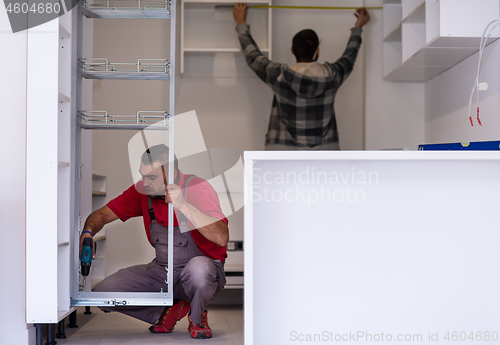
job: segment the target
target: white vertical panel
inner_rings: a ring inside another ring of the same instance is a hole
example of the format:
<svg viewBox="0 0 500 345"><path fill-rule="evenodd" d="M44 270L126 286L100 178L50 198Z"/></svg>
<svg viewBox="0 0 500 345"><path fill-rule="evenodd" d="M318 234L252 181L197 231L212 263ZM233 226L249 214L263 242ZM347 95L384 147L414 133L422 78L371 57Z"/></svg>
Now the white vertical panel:
<svg viewBox="0 0 500 345"><path fill-rule="evenodd" d="M72 107L75 96L73 87L76 76L73 69L75 62L73 55L73 38L72 19L75 13L72 10L59 18L60 33L58 43L58 65L59 71L58 75L59 93L67 96L69 100L65 102L59 102L58 125L58 159L59 163L58 176L58 259L58 321L70 312L70 261L71 249L70 245L71 237L70 233L74 224L72 215L74 208L74 160L72 156L73 148L73 135L74 131L72 117Z"/></svg>
<svg viewBox="0 0 500 345"><path fill-rule="evenodd" d="M425 24L421 23L403 23L402 30L402 59L403 63L405 62L417 52L424 47L425 43Z"/></svg>
<svg viewBox="0 0 500 345"><path fill-rule="evenodd" d="M428 43L438 36L439 36L440 32L440 7L441 9L440 3L434 0L427 0L425 5L426 15L426 43Z"/></svg>
<svg viewBox="0 0 500 345"><path fill-rule="evenodd" d="M447 36L456 37L480 37L482 36L487 24L494 20L499 19L499 1L497 0L445 0L440 0L441 31L440 36L447 37ZM498 28L493 32L493 36L499 37L499 30Z"/></svg>
<svg viewBox="0 0 500 345"><path fill-rule="evenodd" d="M3 5L0 8L0 66L2 66L2 76L0 80L0 102L2 109L1 118L9 123L0 127L0 160L2 164L0 171L0 231L7 240L0 253L0 306L0 344L15 344L24 345L33 344L34 328L26 325L25 256L26 197L25 190L26 148L26 70L27 36L26 32L12 33L7 13Z"/></svg>
<svg viewBox="0 0 500 345"><path fill-rule="evenodd" d="M58 57L59 25L58 20L54 20L28 30L27 96L27 143L26 238L26 273L27 323L56 323L58 317L57 308L58 304L57 297L57 256L58 252L57 243L57 217L58 135Z"/></svg>
<svg viewBox="0 0 500 345"><path fill-rule="evenodd" d="M244 227L249 230L244 232L244 241L245 245L244 258L244 268L245 266L244 283L245 288L244 291L245 311L244 324L244 342L248 345L254 344L254 309L253 286L254 281L253 274L253 257L251 253L254 251L253 246L253 203L251 199L253 196L253 169L254 163L253 159L247 158L247 154L246 152L244 158L245 164L244 187L245 199L248 200L244 209Z"/></svg>
<svg viewBox="0 0 500 345"><path fill-rule="evenodd" d="M372 150L402 148L408 148L417 149L424 139L424 83L398 83L383 81L383 75L382 66L389 67L389 58L395 64L398 56L401 62L401 43L383 42L387 46L384 53L388 55L384 56L380 47L382 40L382 23L383 19L381 11L371 11L370 14L372 18L363 34L365 49L370 52L366 61L366 150Z"/></svg>
<svg viewBox="0 0 500 345"><path fill-rule="evenodd" d="M252 214L245 214L245 244L252 243L252 248L245 247L245 255L254 267L245 265L245 293L252 298L251 305L244 301L254 315L245 314L246 331L253 330L253 340L244 344L295 344L292 332L299 334L335 334L364 333L392 335L393 342L398 334L423 334L420 343L431 344L427 334L439 332L440 344L447 331L468 330L498 331L500 298L497 291L500 287L500 255L497 244L500 240L497 202L500 191L500 153L455 152L424 154L420 152L396 153L378 152L323 153L319 156L305 152L291 155L258 153L246 157L246 181L253 180L254 188L246 191L254 196ZM469 338L462 344L475 344ZM280 317L276 317L274 310L280 310ZM464 205L464 199L475 201ZM372 343L359 338L359 343ZM321 178L323 172L328 178Z"/></svg>

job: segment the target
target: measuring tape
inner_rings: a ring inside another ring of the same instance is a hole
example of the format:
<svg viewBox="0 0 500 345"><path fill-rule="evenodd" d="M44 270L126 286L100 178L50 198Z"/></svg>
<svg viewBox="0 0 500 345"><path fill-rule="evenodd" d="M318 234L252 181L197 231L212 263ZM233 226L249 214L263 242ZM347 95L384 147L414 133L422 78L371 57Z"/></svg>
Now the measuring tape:
<svg viewBox="0 0 500 345"><path fill-rule="evenodd" d="M361 8L359 7L326 7L306 6L247 6L250 8L266 8L287 9L315 9L334 10L351 10ZM364 7L367 9L381 9L384 7Z"/></svg>
<svg viewBox="0 0 500 345"><path fill-rule="evenodd" d="M254 6L248 6L248 8L264 8L285 9L313 9L334 10L354 10L359 8L361 7L328 7L306 6L282 6L256 5ZM232 5L216 5L216 8L221 7L225 7L230 8L235 7ZM384 7L364 7L367 9L381 9Z"/></svg>

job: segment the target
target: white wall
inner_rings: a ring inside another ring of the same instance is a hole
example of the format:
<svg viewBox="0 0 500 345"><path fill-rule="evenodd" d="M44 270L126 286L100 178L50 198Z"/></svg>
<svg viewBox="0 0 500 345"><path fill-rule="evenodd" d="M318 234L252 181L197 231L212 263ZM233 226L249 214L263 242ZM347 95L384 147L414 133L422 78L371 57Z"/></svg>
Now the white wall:
<svg viewBox="0 0 500 345"><path fill-rule="evenodd" d="M382 14L381 10L370 11L372 19L364 33L366 54L366 149L371 150L408 148L416 150L424 139L424 116L425 112L424 93L424 83L416 83L388 82L383 81L383 51L382 43L383 37Z"/></svg>
<svg viewBox="0 0 500 345"><path fill-rule="evenodd" d="M26 32L13 34L4 7L0 5L0 45L9 49L3 49L0 55L0 65L6 67L2 69L2 77L0 81L0 90L3 119L7 121L0 129L0 158L2 165L0 172L0 229L4 242L0 255L0 274L2 282L0 286L0 344L23 344L34 343L34 327L26 324L25 261L26 200L25 194L26 144L26 68L27 36Z"/></svg>
<svg viewBox="0 0 500 345"><path fill-rule="evenodd" d="M480 92L481 102L481 111L480 116L483 127L479 126L476 119L476 107L475 94L471 109L475 125L472 127L468 118L468 108L470 96L477 72L478 52L425 84L426 104L425 139L425 143L458 142L468 142L475 141L496 140L500 139L500 123L498 110L500 106L500 41L495 41L484 50L480 82L488 82L489 90Z"/></svg>

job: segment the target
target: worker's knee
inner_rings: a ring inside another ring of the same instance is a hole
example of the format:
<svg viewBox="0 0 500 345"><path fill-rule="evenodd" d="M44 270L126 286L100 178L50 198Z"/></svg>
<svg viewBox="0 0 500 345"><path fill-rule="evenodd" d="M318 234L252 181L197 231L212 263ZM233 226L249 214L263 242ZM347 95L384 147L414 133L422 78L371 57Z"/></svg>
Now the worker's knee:
<svg viewBox="0 0 500 345"><path fill-rule="evenodd" d="M188 283L198 288L202 288L212 284L216 283L217 279L217 268L212 259L205 257L200 256L191 259L188 263L183 270L181 274L181 278L183 283Z"/></svg>
<svg viewBox="0 0 500 345"><path fill-rule="evenodd" d="M92 291L97 292L108 292L112 290L109 290L109 285L106 281L106 279L104 279L95 286L92 290Z"/></svg>

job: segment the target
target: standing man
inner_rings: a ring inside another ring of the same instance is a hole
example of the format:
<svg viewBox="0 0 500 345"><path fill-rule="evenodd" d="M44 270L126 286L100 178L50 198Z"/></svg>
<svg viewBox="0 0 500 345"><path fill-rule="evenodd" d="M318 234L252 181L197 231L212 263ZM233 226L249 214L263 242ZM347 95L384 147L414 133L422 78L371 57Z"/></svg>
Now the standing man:
<svg viewBox="0 0 500 345"><path fill-rule="evenodd" d="M333 63L318 64L320 42L315 32L309 29L303 30L294 36L292 44L292 53L296 56L297 63L291 66L272 62L262 54L251 35L246 20L248 8L246 4L240 3L233 8L233 13L240 43L248 65L256 73L258 77L271 87L275 95L273 101L265 145L266 150L339 150L339 139L334 109L334 99L338 89L352 71L361 43L362 27L371 19L365 8L357 9L355 15L357 19L355 26L351 30L351 35L342 57Z"/></svg>
<svg viewBox="0 0 500 345"><path fill-rule="evenodd" d="M168 247L168 203L173 203L175 214L174 222L173 267L173 287L174 305L170 307L120 307L100 308L105 311L118 311L154 325L148 329L153 333L171 333L178 320L182 319L190 310L188 330L192 338L203 339L212 337L212 332L208 324L206 307L215 294L225 286L224 262L227 256L226 247L229 237L227 220L221 210L217 194L208 182L193 175L182 174L178 167L177 159L174 163L174 181L169 185L167 180L169 151L166 145L156 145L146 150L141 157L140 171L142 180L129 188L102 208L92 213L87 219L80 240L80 252L84 237L91 237L98 233L104 225L118 219L125 221L130 218L142 216L147 237L156 252L156 257L151 263L122 269L97 284L93 291L100 292L155 292L166 291Z"/></svg>

